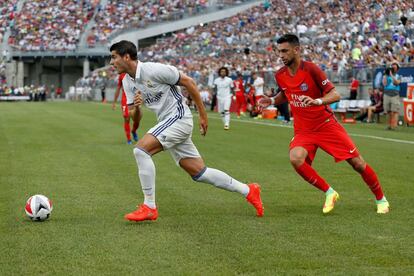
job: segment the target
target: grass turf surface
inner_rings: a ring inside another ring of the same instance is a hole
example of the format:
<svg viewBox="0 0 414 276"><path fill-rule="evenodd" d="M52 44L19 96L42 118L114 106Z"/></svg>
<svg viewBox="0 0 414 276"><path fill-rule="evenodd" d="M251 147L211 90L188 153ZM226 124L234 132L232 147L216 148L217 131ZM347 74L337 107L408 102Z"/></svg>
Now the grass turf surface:
<svg viewBox="0 0 414 276"><path fill-rule="evenodd" d="M177 168L168 153L160 153L154 157L157 170L157 200L160 216L156 222L130 223L122 218L142 201L142 197L131 146L126 145L122 127L121 114L100 103L0 103L0 231L1 237L0 274L159 274L255 274L264 275L287 274L409 274L414 272L413 207L413 171L414 145L403 141L413 141L414 128L402 128L394 132L384 131L385 125L369 124L346 125L362 154L378 174L392 209L389 215L376 215L373 197L359 175L354 172L346 162L335 164L332 158L319 150L313 166L340 193L341 198L332 214L322 215L324 195L298 177L288 162L288 146L293 130L272 121L233 120L230 131L223 131L221 121L216 114L210 114L209 134L202 138L195 130L193 139L208 166L218 168L245 182L256 181L261 184L265 211L264 218L256 218L254 209L239 195L194 182L181 169ZM29 221L24 214L24 203L29 196L37 193L44 194L54 201L54 209L50 221L38 223ZM147 111L138 135L142 135L155 123L155 117ZM383 141L389 137L394 141Z"/></svg>

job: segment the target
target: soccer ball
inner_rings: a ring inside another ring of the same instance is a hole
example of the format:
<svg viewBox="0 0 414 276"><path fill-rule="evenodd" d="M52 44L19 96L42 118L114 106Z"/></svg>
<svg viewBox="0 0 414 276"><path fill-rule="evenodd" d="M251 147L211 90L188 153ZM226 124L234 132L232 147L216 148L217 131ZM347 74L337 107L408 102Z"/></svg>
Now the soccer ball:
<svg viewBox="0 0 414 276"><path fill-rule="evenodd" d="M43 221L49 218L50 215L53 208L52 203L46 196L42 195L33 195L27 200L25 208L25 211L29 218L34 221Z"/></svg>

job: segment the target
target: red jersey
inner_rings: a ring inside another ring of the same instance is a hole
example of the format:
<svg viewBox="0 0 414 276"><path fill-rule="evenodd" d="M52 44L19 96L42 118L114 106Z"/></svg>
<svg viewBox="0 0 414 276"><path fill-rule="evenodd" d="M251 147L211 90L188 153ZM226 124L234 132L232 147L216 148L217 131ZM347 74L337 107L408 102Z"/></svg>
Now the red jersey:
<svg viewBox="0 0 414 276"><path fill-rule="evenodd" d="M357 90L359 86L359 81L355 79L354 79L351 84L351 90Z"/></svg>
<svg viewBox="0 0 414 276"><path fill-rule="evenodd" d="M244 95L245 91L244 90L243 80L238 79L234 81L234 90L236 95Z"/></svg>
<svg viewBox="0 0 414 276"><path fill-rule="evenodd" d="M283 67L275 73L275 79L281 91L283 91L288 101L294 117L294 127L295 133L316 130L331 119L336 119L330 107L326 105L316 106L304 106L301 100L301 96L308 96L314 99L322 97L335 87L333 85L328 79L323 71L314 63L305 61L301 61L298 69L295 75L291 76L286 66Z"/></svg>
<svg viewBox="0 0 414 276"><path fill-rule="evenodd" d="M126 73L123 73L119 75L118 80L118 86L121 90L122 96L121 101L121 105L123 106L127 105L127 101L125 93L123 89L122 82L123 78L125 77Z"/></svg>

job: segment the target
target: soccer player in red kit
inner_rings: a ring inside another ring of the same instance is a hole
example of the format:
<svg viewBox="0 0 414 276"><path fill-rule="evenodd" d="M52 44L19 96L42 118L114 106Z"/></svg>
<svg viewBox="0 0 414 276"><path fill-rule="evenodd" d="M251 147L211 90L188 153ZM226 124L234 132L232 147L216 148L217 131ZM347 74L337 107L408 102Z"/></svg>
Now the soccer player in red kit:
<svg viewBox="0 0 414 276"><path fill-rule="evenodd" d="M300 56L300 45L298 37L292 34L285 34L277 40L279 55L285 66L276 72L275 79L281 92L272 98L265 97L259 103L264 107L273 104L278 105L288 100L294 117L294 136L290 144L290 162L298 174L308 182L325 193L326 198L322 213L329 213L334 207L335 202L339 199L339 195L311 166L318 147L333 156L336 162L346 160L362 178L376 197L377 213L385 214L389 212L389 204L384 195L376 174L372 168L367 164L359 153L357 148L344 129L338 122L328 104L339 101L340 96L333 85L319 67L313 63L302 60Z"/></svg>
<svg viewBox="0 0 414 276"><path fill-rule="evenodd" d="M122 92L121 104L122 112L124 120L124 129L128 144L132 144L131 138L131 134L132 134L134 141L137 142L138 140L138 136L136 132L138 125L136 122L133 122L133 127L131 132L130 125L130 117L128 109L127 101L126 96L123 90L122 83L123 78L125 77L125 73L123 73L119 75L117 88L114 96L114 100L112 105L112 109L115 110L117 101L120 93Z"/></svg>
<svg viewBox="0 0 414 276"><path fill-rule="evenodd" d="M246 112L247 103L246 101L245 92L242 73L238 72L237 74L237 78L234 82L234 89L236 100L236 104L237 114L238 118Z"/></svg>

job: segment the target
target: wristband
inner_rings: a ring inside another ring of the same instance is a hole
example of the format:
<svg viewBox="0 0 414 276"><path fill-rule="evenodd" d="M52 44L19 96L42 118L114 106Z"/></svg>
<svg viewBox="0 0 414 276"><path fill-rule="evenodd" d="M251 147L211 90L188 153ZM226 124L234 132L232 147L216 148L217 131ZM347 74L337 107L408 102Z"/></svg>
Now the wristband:
<svg viewBox="0 0 414 276"><path fill-rule="evenodd" d="M314 100L317 102L317 105L322 105L323 103L322 99L318 98Z"/></svg>
<svg viewBox="0 0 414 276"><path fill-rule="evenodd" d="M276 102L275 101L274 97L272 97L270 98L271 102L271 106L272 105Z"/></svg>

